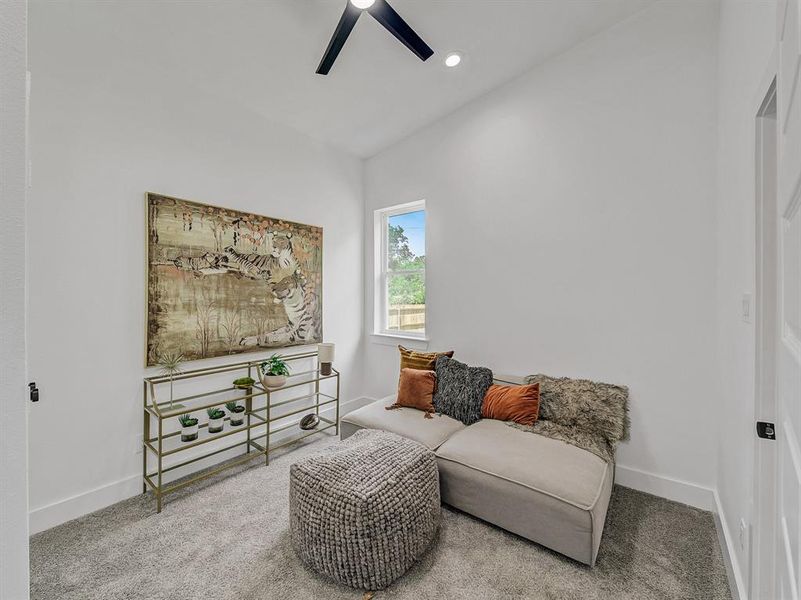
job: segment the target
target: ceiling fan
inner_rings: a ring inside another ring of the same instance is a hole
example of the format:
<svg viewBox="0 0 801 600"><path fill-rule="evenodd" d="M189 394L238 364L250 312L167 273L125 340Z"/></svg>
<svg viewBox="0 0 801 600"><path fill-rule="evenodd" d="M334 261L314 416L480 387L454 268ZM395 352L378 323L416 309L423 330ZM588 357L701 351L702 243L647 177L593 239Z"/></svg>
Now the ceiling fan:
<svg viewBox="0 0 801 600"><path fill-rule="evenodd" d="M360 15L365 10L410 50L423 61L427 60L434 52L385 0L348 0L347 4L316 72L324 75L328 74Z"/></svg>

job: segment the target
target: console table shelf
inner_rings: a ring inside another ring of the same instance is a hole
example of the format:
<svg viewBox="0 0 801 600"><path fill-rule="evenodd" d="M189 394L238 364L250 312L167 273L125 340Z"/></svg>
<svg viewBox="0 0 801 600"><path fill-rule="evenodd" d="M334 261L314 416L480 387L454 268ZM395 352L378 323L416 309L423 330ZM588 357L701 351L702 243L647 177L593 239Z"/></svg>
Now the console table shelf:
<svg viewBox="0 0 801 600"><path fill-rule="evenodd" d="M339 372L333 368L330 375L321 375L319 368L295 373L287 377L287 383L279 388L268 388L258 383L246 388L232 386L189 395L166 402L157 399L156 391L170 382L170 377L162 375L144 378L143 386L143 494L151 489L155 495L157 512L161 512L164 495L258 457L264 457L265 464L269 464L270 453L279 448L313 435L334 429L334 436L339 434L340 386ZM180 430L165 432L165 422L185 414L205 412L208 408L221 407L230 401L244 402L243 425L231 425L229 415L224 418L222 432L209 433L207 423L199 424L198 439L182 443ZM228 373L257 379L261 359L186 371L172 378L172 382L201 378ZM243 455L222 465L202 471L196 475L176 481L164 482L164 474L239 447L243 447ZM164 459L233 436L242 438L233 443L210 450L174 464L165 465ZM313 430L300 430L298 421L291 418L314 410L320 423ZM282 356L286 363L317 359L317 351ZM336 415L333 420L320 415L320 407L333 407ZM271 444L271 437L294 428L300 432L296 435L284 436ZM330 380L335 391L326 394L320 390L322 383ZM286 396L286 390L302 391L301 395ZM275 414L276 409L287 406L290 410ZM312 391L296 390L302 386L308 386ZM149 465L149 458L153 459L155 468Z"/></svg>

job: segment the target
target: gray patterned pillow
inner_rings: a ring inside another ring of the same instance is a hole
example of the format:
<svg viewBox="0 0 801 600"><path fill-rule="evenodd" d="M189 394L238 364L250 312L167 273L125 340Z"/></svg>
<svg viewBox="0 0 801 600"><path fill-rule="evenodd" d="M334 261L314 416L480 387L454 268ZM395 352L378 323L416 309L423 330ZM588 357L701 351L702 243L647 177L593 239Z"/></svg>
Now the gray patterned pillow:
<svg viewBox="0 0 801 600"><path fill-rule="evenodd" d="M493 375L490 369L482 367L471 367L446 356L441 356L436 359L435 368L437 380L437 388L433 399L435 410L439 413L447 415L459 420L466 425L471 425L481 419L482 406L484 397L493 380Z"/></svg>

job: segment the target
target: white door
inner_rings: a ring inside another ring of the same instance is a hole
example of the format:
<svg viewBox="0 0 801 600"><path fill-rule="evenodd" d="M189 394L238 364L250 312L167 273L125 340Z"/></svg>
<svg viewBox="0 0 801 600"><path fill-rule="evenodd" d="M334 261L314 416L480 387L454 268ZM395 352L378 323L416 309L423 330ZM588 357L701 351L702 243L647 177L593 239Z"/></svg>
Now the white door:
<svg viewBox="0 0 801 600"><path fill-rule="evenodd" d="M777 100L779 168L779 301L779 341L777 355L777 388L778 412L777 451L778 455L777 540L777 591L780 598L798 600L801 587L801 0L780 0L778 9L779 71L777 81Z"/></svg>
<svg viewBox="0 0 801 600"><path fill-rule="evenodd" d="M779 328L778 313L779 229L778 202L778 133L775 64L771 64L764 78L772 81L757 113L756 132L755 275L755 392L755 420L776 424L776 358ZM754 531L749 597L756 600L776 598L775 573L776 526L776 443L768 439L756 440L755 450Z"/></svg>

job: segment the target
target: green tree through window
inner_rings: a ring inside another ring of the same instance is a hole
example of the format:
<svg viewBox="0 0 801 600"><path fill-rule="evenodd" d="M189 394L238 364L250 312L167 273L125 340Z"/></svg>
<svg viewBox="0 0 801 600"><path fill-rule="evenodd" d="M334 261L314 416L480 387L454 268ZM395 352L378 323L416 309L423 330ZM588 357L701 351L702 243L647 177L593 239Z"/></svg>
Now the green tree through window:
<svg viewBox="0 0 801 600"><path fill-rule="evenodd" d="M425 268L425 256L415 256L409 247L409 241L402 226L389 224L388 229L388 259L390 272L394 272L394 276L390 277L388 293L390 306L396 305L425 304L425 283L423 273L418 271ZM415 271L410 273L399 273L399 271Z"/></svg>
<svg viewBox="0 0 801 600"><path fill-rule="evenodd" d="M387 221L387 319L386 329L423 332L425 323L425 257L422 253L416 254L414 250L424 248L424 214L421 210L390 217ZM394 221L400 221L409 226L415 236L412 241L404 226Z"/></svg>
<svg viewBox="0 0 801 600"><path fill-rule="evenodd" d="M389 224L388 227L388 252L389 268L395 270L404 268L402 265L408 264L416 257L409 247L409 241L402 226Z"/></svg>

